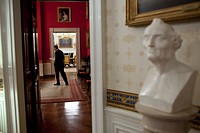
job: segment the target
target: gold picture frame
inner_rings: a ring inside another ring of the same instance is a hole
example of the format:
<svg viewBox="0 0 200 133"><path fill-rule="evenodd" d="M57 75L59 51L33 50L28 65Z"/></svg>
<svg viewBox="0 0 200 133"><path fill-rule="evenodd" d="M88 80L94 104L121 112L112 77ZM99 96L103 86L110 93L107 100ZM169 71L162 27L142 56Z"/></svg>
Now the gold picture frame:
<svg viewBox="0 0 200 133"><path fill-rule="evenodd" d="M86 33L86 48L90 48L90 37L89 30L87 30Z"/></svg>
<svg viewBox="0 0 200 133"><path fill-rule="evenodd" d="M166 6L166 8L161 7L160 9L145 11L140 13L138 10L139 8L142 9L146 9L142 7L151 5L151 6L155 5L155 3L159 1L155 0L148 0L148 3L144 2L144 0L143 1L133 0L126 0L126 25L129 26L139 26L143 25L148 24L152 21L153 18L160 18L164 20L165 21L171 21L188 19L192 18L196 18L200 16L200 0L192 0L198 2L192 2L188 0L183 0L183 1L178 0L168 1L169 2L165 5L164 3L160 4ZM176 3L180 2L184 2L185 1L186 4L179 4L171 6L174 2ZM166 2L166 0L160 0L160 2Z"/></svg>
<svg viewBox="0 0 200 133"><path fill-rule="evenodd" d="M69 7L58 7L57 10L57 14L58 22L71 22L71 8Z"/></svg>

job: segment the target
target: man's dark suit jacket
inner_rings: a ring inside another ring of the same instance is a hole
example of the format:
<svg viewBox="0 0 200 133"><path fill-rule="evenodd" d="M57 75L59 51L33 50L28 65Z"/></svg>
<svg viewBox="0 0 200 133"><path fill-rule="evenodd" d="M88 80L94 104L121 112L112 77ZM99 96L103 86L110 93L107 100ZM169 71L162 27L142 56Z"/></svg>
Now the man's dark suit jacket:
<svg viewBox="0 0 200 133"><path fill-rule="evenodd" d="M55 53L55 59L54 66L57 68L64 68L64 55L62 51L58 49Z"/></svg>

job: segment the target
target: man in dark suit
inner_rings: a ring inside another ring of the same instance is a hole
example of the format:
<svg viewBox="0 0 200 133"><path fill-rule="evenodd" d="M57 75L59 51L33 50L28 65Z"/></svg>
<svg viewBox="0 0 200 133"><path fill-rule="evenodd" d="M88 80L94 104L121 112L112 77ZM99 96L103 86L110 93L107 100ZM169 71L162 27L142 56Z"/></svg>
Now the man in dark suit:
<svg viewBox="0 0 200 133"><path fill-rule="evenodd" d="M55 56L55 60L54 64L56 76L57 83L53 85L60 85L59 74L60 71L62 77L65 82L65 85L68 85L68 83L66 75L64 71L64 56L63 52L59 49L58 50L58 46L56 45L54 45Z"/></svg>

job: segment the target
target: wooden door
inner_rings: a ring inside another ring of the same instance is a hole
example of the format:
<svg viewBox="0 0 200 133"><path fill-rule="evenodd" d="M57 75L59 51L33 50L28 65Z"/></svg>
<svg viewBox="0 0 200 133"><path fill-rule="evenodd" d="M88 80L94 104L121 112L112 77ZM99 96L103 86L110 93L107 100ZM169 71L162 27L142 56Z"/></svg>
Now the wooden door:
<svg viewBox="0 0 200 133"><path fill-rule="evenodd" d="M26 111L27 129L27 133L37 133L38 131L38 124L40 116L40 110L38 81L39 80L38 75L38 67L37 44L37 37L36 30L37 32L36 22L35 17L36 19L36 7L35 0L21 0L21 12L22 32L22 37L23 57L23 63L24 61L23 67L24 73L25 103Z"/></svg>

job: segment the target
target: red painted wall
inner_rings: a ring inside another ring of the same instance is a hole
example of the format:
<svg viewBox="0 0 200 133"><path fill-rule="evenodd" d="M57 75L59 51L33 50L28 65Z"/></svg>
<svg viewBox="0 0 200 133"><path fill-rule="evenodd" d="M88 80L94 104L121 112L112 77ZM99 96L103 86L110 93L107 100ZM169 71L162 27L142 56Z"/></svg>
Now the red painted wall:
<svg viewBox="0 0 200 133"><path fill-rule="evenodd" d="M88 49L86 49L86 31L87 27L86 12L86 2L37 2L37 19L38 35L39 59L40 61L43 60L43 62L49 60L50 56L50 47L49 28L68 28L66 27L73 28L80 28L80 43L81 57L83 57L87 55L88 53ZM71 7L71 22L67 22L61 23L63 22L58 22L57 13L57 7Z"/></svg>
<svg viewBox="0 0 200 133"><path fill-rule="evenodd" d="M40 63L42 60L42 56L43 58L42 53L43 53L42 50L42 40L41 25L41 6L40 2L35 3L38 5L36 5L37 9L36 15L37 17L37 27L38 31L37 29L38 37L38 55L39 53L38 57L39 55L39 59Z"/></svg>

